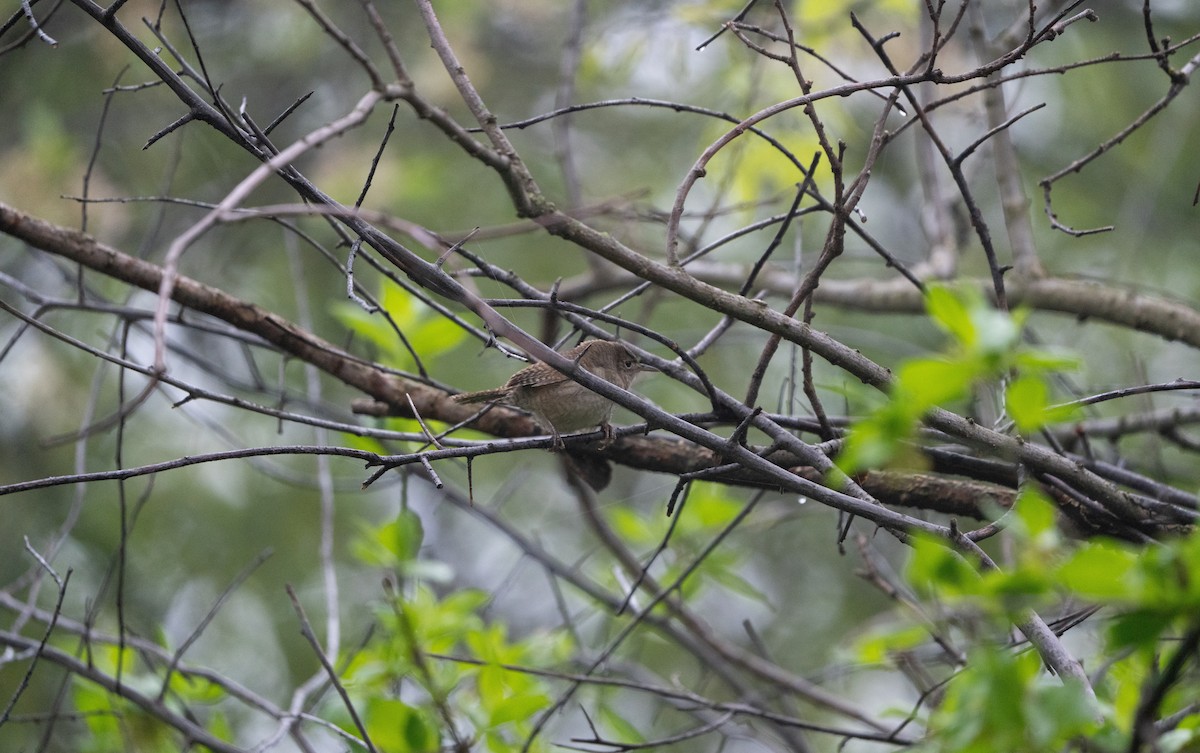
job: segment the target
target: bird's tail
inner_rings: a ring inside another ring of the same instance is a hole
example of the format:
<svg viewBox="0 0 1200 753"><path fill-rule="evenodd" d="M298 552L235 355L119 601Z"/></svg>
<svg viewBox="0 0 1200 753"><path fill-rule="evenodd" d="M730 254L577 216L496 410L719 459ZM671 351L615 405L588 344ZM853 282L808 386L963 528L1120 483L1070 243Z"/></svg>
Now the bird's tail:
<svg viewBox="0 0 1200 753"><path fill-rule="evenodd" d="M467 404L486 402L496 400L502 400L506 398L508 394L508 390L503 388L498 388L480 391L456 394L452 398L455 402Z"/></svg>

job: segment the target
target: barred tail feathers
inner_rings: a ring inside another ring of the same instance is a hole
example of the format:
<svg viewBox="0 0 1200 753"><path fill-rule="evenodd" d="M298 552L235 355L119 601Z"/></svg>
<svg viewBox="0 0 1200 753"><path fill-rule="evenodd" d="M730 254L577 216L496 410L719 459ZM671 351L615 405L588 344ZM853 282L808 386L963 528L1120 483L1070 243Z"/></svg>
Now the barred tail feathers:
<svg viewBox="0 0 1200 753"><path fill-rule="evenodd" d="M509 391L506 387L466 393L462 393L452 396L452 400L456 402L465 404L486 402L496 400L503 400L508 397Z"/></svg>

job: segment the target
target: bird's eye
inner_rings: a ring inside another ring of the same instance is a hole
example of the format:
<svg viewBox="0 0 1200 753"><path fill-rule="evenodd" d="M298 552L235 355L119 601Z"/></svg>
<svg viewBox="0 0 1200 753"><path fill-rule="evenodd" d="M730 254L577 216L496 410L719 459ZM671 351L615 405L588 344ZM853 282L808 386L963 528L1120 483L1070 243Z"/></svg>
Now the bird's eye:
<svg viewBox="0 0 1200 753"><path fill-rule="evenodd" d="M627 368L633 368L635 362L631 359L626 359L624 363L626 369Z"/></svg>

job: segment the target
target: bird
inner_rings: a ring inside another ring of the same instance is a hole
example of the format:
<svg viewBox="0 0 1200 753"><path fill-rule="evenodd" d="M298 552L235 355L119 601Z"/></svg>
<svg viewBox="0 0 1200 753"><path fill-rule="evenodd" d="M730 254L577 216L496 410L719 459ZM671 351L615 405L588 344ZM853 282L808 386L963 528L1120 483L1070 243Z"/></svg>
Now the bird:
<svg viewBox="0 0 1200 753"><path fill-rule="evenodd" d="M612 401L580 384L545 363L539 362L519 370L500 388L457 394L452 399L459 403L503 402L532 412L538 423L552 432L554 449L560 450L565 447L559 434L596 426L604 432L604 445L612 441L613 433L609 420L615 405ZM627 390L642 373L657 370L641 362L624 343L599 340L588 340L562 353L563 357L571 360L584 369L609 382Z"/></svg>

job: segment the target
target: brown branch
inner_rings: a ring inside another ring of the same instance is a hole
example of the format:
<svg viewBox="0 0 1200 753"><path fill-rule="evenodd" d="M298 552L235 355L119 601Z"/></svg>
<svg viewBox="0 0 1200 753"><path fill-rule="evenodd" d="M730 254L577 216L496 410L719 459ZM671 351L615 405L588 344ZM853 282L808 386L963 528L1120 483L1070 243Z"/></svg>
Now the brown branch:
<svg viewBox="0 0 1200 753"><path fill-rule="evenodd" d="M411 416L410 402L424 416L450 422L464 421L475 415L475 410L449 400L445 391L393 374L337 348L278 315L185 276L179 276L172 297L176 302L224 321L244 331L258 335L281 350L314 365L388 407L387 414ZM156 291L162 279L161 267L125 254L84 234L46 222L0 203L0 231L21 239L34 246L146 290ZM709 464L716 464L717 451L697 452L701 449L690 441L662 439L636 440L629 438L607 449L609 459L645 468L645 458L656 458L663 472L699 469L689 460L696 457L705 458ZM498 436L529 436L537 431L531 418L511 409L497 408L475 419L475 427ZM134 470L108 472L91 480L132 477ZM822 482L820 473L808 477L813 485ZM766 477L761 479L761 485L779 484ZM363 460L380 460L363 454ZM265 447L246 453L264 452Z"/></svg>
<svg viewBox="0 0 1200 753"><path fill-rule="evenodd" d="M445 392L387 372L346 352L269 310L182 275L177 280L171 297L175 302L228 323L243 331L255 334L281 350L315 366L376 399L392 405L407 404L406 395L411 397L418 409L429 415L445 415L448 420L459 420L472 414L468 408L450 409L449 415L431 407L446 396ZM0 202L0 231L42 250L71 260L110 277L149 291L158 292L164 273L162 267L123 253L85 234L38 219Z"/></svg>
<svg viewBox="0 0 1200 753"><path fill-rule="evenodd" d="M1030 279L1017 276L1006 281L1010 304L1041 311L1065 314L1081 320L1094 320L1139 331L1200 348L1200 309L1184 301L1137 291L1103 281L1060 277ZM922 292L904 280L861 279L824 280L813 294L815 302L856 311L921 315L925 311ZM715 286L736 286L745 277L747 266L736 264L697 262L688 268L696 280ZM778 295L791 295L799 284L798 278L788 270L768 264L758 279L759 288ZM619 287L635 280L636 275L622 271L605 280L602 287ZM573 279L564 282L561 294L567 298L576 296L586 281ZM991 288L979 279L959 278L955 283L978 285L986 295ZM601 286L590 284L588 289L595 293Z"/></svg>

